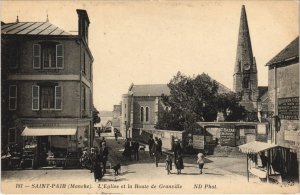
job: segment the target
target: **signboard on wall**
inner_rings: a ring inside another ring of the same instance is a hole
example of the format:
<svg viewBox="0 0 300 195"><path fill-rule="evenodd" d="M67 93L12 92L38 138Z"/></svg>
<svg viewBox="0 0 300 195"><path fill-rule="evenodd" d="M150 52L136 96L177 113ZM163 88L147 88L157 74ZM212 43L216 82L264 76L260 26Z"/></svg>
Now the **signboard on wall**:
<svg viewBox="0 0 300 195"><path fill-rule="evenodd" d="M205 141L204 140L204 136L200 135L193 135L193 148L198 149L204 149L204 145Z"/></svg>
<svg viewBox="0 0 300 195"><path fill-rule="evenodd" d="M230 124L221 124L220 127L220 142L221 146L236 146L236 130L234 125Z"/></svg>
<svg viewBox="0 0 300 195"><path fill-rule="evenodd" d="M257 133L260 134L267 134L267 128L266 124L257 124Z"/></svg>
<svg viewBox="0 0 300 195"><path fill-rule="evenodd" d="M290 97L286 98L278 98L278 115L280 119L293 120L298 120L299 118L299 97Z"/></svg>

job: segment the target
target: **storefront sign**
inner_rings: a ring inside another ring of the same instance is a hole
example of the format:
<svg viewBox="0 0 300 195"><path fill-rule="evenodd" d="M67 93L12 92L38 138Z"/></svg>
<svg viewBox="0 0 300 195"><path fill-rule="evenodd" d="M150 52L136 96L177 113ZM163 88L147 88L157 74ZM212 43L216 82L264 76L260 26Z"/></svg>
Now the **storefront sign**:
<svg viewBox="0 0 300 195"><path fill-rule="evenodd" d="M278 115L280 119L294 120L298 120L299 118L299 97L291 97L287 98L278 98Z"/></svg>
<svg viewBox="0 0 300 195"><path fill-rule="evenodd" d="M221 146L236 146L236 139L235 134L236 136L236 130L234 125L228 124L221 124L220 129L220 142Z"/></svg>
<svg viewBox="0 0 300 195"><path fill-rule="evenodd" d="M198 149L204 149L204 145L205 141L204 140L204 136L200 135L193 135L193 148Z"/></svg>

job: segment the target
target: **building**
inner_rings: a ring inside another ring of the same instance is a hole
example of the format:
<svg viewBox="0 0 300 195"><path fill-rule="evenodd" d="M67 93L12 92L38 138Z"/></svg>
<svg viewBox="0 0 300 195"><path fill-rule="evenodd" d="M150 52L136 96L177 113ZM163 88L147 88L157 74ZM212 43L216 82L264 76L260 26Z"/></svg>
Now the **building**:
<svg viewBox="0 0 300 195"><path fill-rule="evenodd" d="M33 143L37 144L38 155L39 153L51 151L56 155L62 156L68 152L76 152L79 148L91 146L93 135L92 130L93 124L92 120L93 98L93 57L88 45L88 31L90 22L86 10L76 10L78 15L78 35L73 35L52 24L48 20L45 22L20 22L17 18L17 22L7 23L2 22L1 29L1 48L2 88L1 92L2 100L2 124L1 128L2 134L2 146L5 146L16 143L21 145L29 143Z"/></svg>
<svg viewBox="0 0 300 195"><path fill-rule="evenodd" d="M120 131L121 117L121 103L118 105L114 105L113 108L113 112L112 125L114 129L115 130Z"/></svg>
<svg viewBox="0 0 300 195"><path fill-rule="evenodd" d="M249 30L245 7L243 4L242 8L239 28L237 50L233 78L233 91L237 93L237 94L240 99L240 104L245 107L248 112L257 112L259 107L261 109L266 107L268 99L266 99L267 87L262 87L258 86L257 67L256 61L252 51L252 47L251 42ZM261 110L259 111L267 112L267 110ZM257 105L261 104L261 106Z"/></svg>
<svg viewBox="0 0 300 195"><path fill-rule="evenodd" d="M290 169L299 176L299 163L300 159L299 150L300 135L299 124L299 36L287 46L266 64L269 70L268 75L269 100L268 109L274 113L274 117L272 123L271 139L273 143L290 149L290 159L286 162L289 162Z"/></svg>
<svg viewBox="0 0 300 195"><path fill-rule="evenodd" d="M129 89L127 94L122 95L122 101L121 130L121 134L125 137L131 137L132 133L132 129L153 129L156 124L158 120L159 109L168 109L163 103L161 99L162 94L166 95L170 95L170 90L166 84L139 85L132 84Z"/></svg>
<svg viewBox="0 0 300 195"><path fill-rule="evenodd" d="M132 137L132 130L135 129L154 130L155 126L158 121L159 115L163 110L167 110L171 108L164 104L162 100L162 95L166 96L170 95L170 90L167 84L158 84L140 85L136 85L132 84L129 88L128 93L122 96L122 101L121 128L121 132L124 137ZM218 93L225 93L230 92L230 89L218 82L217 82L219 86Z"/></svg>

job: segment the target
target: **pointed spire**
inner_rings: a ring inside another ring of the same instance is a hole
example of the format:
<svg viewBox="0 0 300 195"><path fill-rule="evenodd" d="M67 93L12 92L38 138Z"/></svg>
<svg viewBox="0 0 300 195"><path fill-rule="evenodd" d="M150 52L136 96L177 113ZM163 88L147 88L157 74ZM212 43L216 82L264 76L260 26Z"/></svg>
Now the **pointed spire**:
<svg viewBox="0 0 300 195"><path fill-rule="evenodd" d="M240 70L244 70L244 66L245 68L247 65L251 67L253 64L253 57L252 48L249 30L246 12L245 7L245 5L242 6L240 21L239 32L238 37L238 41L236 57L236 61L235 66L234 73L237 73L239 69Z"/></svg>
<svg viewBox="0 0 300 195"><path fill-rule="evenodd" d="M19 19L17 14L17 17L16 22L19 23Z"/></svg>

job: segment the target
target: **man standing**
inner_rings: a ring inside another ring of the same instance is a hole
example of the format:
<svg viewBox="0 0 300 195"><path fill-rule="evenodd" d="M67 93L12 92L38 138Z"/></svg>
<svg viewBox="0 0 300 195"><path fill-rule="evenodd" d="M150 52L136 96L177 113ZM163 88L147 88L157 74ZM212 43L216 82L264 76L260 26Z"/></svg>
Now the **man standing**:
<svg viewBox="0 0 300 195"><path fill-rule="evenodd" d="M153 155L152 148L154 144L154 140L152 136L151 135L148 141L149 151L150 157Z"/></svg>
<svg viewBox="0 0 300 195"><path fill-rule="evenodd" d="M158 144L161 157L162 155L162 142L161 138L158 138Z"/></svg>
<svg viewBox="0 0 300 195"><path fill-rule="evenodd" d="M136 161L139 161L139 142L137 141L136 140L133 144L134 157Z"/></svg>
<svg viewBox="0 0 300 195"><path fill-rule="evenodd" d="M106 165L108 158L109 150L108 152L108 147L106 146L106 142L102 142L103 157L103 174L107 173L106 172Z"/></svg>
<svg viewBox="0 0 300 195"><path fill-rule="evenodd" d="M179 155L182 155L183 151L183 150L178 140L179 139L175 139L174 148L174 159L175 157L174 161L175 159L175 163Z"/></svg>
<svg viewBox="0 0 300 195"><path fill-rule="evenodd" d="M152 150L156 166L157 167L158 167L158 163L160 154L159 145L157 140L155 140L155 142L152 147Z"/></svg>

